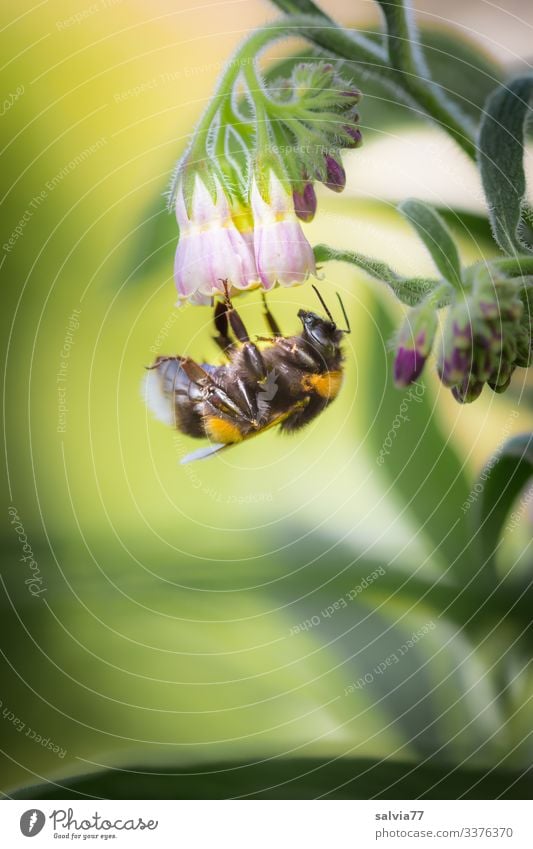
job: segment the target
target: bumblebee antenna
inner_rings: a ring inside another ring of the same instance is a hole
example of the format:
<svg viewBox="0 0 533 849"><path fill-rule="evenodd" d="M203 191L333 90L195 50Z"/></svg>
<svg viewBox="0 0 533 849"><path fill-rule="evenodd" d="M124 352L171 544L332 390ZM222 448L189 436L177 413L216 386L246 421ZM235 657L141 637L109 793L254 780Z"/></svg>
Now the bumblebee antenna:
<svg viewBox="0 0 533 849"><path fill-rule="evenodd" d="M351 328L350 324L344 304L341 297L338 291L336 294L341 308L346 326L346 328L343 332L346 334L351 334Z"/></svg>
<svg viewBox="0 0 533 849"><path fill-rule="evenodd" d="M332 324L335 324L333 317L317 287L313 283L312 287L316 294L328 317Z"/></svg>

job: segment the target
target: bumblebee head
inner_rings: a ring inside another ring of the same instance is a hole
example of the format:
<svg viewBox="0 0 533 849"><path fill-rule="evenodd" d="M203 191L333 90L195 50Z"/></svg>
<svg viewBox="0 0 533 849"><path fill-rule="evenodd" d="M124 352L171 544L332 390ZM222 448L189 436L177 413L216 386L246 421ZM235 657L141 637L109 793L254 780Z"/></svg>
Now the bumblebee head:
<svg viewBox="0 0 533 849"><path fill-rule="evenodd" d="M325 319L310 311L300 309L298 315L303 325L303 336L312 346L325 354L334 354L338 348L343 335L343 331L339 330L333 321Z"/></svg>
<svg viewBox="0 0 533 849"><path fill-rule="evenodd" d="M328 318L325 319L310 311L300 309L298 315L303 325L303 335L309 343L326 355L333 355L338 351L343 335L350 332L350 326L344 305L338 293L337 297L339 301L346 324L346 330L339 330L328 307L317 288L314 286L312 287L325 310Z"/></svg>

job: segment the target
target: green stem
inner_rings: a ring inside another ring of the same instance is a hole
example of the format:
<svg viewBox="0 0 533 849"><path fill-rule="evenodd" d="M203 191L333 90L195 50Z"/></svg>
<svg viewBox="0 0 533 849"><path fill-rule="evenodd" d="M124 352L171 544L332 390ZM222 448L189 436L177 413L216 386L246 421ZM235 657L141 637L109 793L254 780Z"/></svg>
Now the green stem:
<svg viewBox="0 0 533 849"><path fill-rule="evenodd" d="M332 23L328 30L324 30L324 16L316 15L297 14L266 25L254 32L238 49L233 56L196 128L195 133L190 145L178 163L171 186L169 204L173 204L181 166L185 160L202 161L206 158L206 140L211 126L221 108L232 95L232 91L236 81L243 69L247 70L262 50L273 42L282 38L300 36L311 41L315 40L331 52L376 68L378 67L386 74L386 57L381 49L364 39L353 39L344 31ZM261 86L262 96L267 97Z"/></svg>
<svg viewBox="0 0 533 849"><path fill-rule="evenodd" d="M387 25L388 49L391 66L401 75L402 82L406 90L423 110L445 129L463 149L471 159L475 161L477 148L474 124L454 104L449 101L442 89L431 79L419 48L418 34L415 26L409 14L405 0L378 0Z"/></svg>
<svg viewBox="0 0 533 849"><path fill-rule="evenodd" d="M452 136L472 160L476 159L476 134L474 124L446 96L443 91L430 77L418 47L418 37L414 26L410 20L403 0L377 0L385 17L388 33L388 52L363 36L341 29L310 0L273 0L276 6L289 14L302 11L311 14L322 23L322 28L307 35L314 43L360 66L362 70L377 76L382 83L399 95L405 103L418 106Z"/></svg>
<svg viewBox="0 0 533 849"><path fill-rule="evenodd" d="M494 260L491 260L490 264L507 275L520 277L533 274L533 256L517 256L515 257L502 258Z"/></svg>
<svg viewBox="0 0 533 849"><path fill-rule="evenodd" d="M230 96L236 80L244 67L245 75L253 65L252 61L271 43L282 38L299 36L312 40L316 34L321 39L325 21L318 16L294 15L266 25L255 31L237 50L230 61L206 110L198 123L195 136L195 144L198 137L205 136L217 113L223 100ZM343 30L333 25L334 32L327 33L325 40L331 45L331 49L336 53L340 45L350 46L353 53L354 42ZM369 42L367 46L361 47L361 58L365 57L371 63L384 62L385 54Z"/></svg>
<svg viewBox="0 0 533 849"><path fill-rule="evenodd" d="M270 101L264 90L261 80L256 70L255 61L245 65L244 76L254 104L255 114L255 122L257 145L258 149L266 150L270 146L271 140L268 133L268 109L267 105Z"/></svg>
<svg viewBox="0 0 533 849"><path fill-rule="evenodd" d="M314 247L315 258L318 264L329 261L336 261L345 262L359 267L370 276L382 282L386 283L401 302L409 306L416 306L429 297L433 300L437 308L441 308L451 303L452 299L453 289L451 285L440 280L421 278L406 278L399 274L384 262L349 250L336 249L324 244L319 244Z"/></svg>
<svg viewBox="0 0 533 849"><path fill-rule="evenodd" d="M399 87L394 85L394 75L388 65L388 58L385 50L379 45L360 34L340 27L311 0L273 0L276 6L287 14L286 20L295 20L303 13L312 24L307 30L300 33L323 49L362 67L368 74L377 75L382 82L387 82L397 91Z"/></svg>

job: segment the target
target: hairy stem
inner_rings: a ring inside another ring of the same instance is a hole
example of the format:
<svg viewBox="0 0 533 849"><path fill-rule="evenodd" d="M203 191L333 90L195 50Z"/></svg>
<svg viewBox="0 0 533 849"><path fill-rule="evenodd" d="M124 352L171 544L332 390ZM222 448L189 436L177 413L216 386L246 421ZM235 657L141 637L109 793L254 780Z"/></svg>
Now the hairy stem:
<svg viewBox="0 0 533 849"><path fill-rule="evenodd" d="M419 48L418 34L415 25L404 0L378 0L387 25L388 41L388 49L391 66L402 75L402 82L405 88L422 108L453 137L471 159L475 160L477 147L474 124L455 105L450 102L441 88L430 79L429 73Z"/></svg>
<svg viewBox="0 0 533 849"><path fill-rule="evenodd" d="M276 6L289 14L304 12L314 15L317 21L322 21L322 28L306 34L315 44L357 64L361 69L375 75L408 105L415 105L450 134L471 159L475 160L477 147L475 127L468 117L449 101L442 89L431 79L418 47L418 37L403 0L377 0L385 17L388 33L388 51L363 36L340 28L311 0L273 0Z"/></svg>

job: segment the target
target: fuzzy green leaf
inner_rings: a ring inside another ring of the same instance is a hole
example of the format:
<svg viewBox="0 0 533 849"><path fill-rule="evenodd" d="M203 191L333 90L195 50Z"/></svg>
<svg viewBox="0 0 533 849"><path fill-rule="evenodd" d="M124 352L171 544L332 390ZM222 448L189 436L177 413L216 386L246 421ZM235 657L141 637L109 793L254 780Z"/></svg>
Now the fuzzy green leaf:
<svg viewBox="0 0 533 849"><path fill-rule="evenodd" d="M461 267L457 247L448 229L436 211L426 204L415 199L410 199L401 203L398 208L401 213L412 225L426 246L431 255L436 266L443 278L458 289L462 289L461 276Z"/></svg>
<svg viewBox="0 0 533 849"><path fill-rule="evenodd" d="M514 501L533 474L533 434L525 434L511 439L504 444L500 451L496 452L486 465L472 491L474 494L481 487L478 499L475 503L474 522L481 559L484 564L493 563L498 549L499 542L507 515Z"/></svg>
<svg viewBox="0 0 533 849"><path fill-rule="evenodd" d="M449 575L456 575L463 583L469 568L463 555L468 543L471 529L458 508L468 496L469 486L463 462L435 413L434 402L423 380L401 392L393 387L384 341L392 338L395 328L394 321L377 298L372 306L373 320L367 345L368 366L363 373L359 390L367 421L368 444L375 452L376 462L382 473L387 476L396 496L406 505L406 512L412 516L419 533L432 547L431 560L442 558L449 564ZM396 417L406 413L408 421L404 422Z"/></svg>
<svg viewBox="0 0 533 849"><path fill-rule="evenodd" d="M320 244L314 247L315 258L318 264L329 261L341 261L355 265L363 270L370 276L387 284L401 302L409 306L414 306L420 303L426 296L440 285L440 281L434 279L420 278L410 278L401 276L385 263L381 261L356 252L335 249L324 244ZM438 305L443 306L448 302L444 300Z"/></svg>
<svg viewBox="0 0 533 849"><path fill-rule="evenodd" d="M531 114L530 104L533 93L533 74L516 78L506 85L499 86L488 98L485 113L480 127L478 160L484 189L489 208L494 237L499 246L508 254L533 249L532 245L527 243L521 230L532 213L524 205L526 182L523 162L525 129L528 118Z"/></svg>

